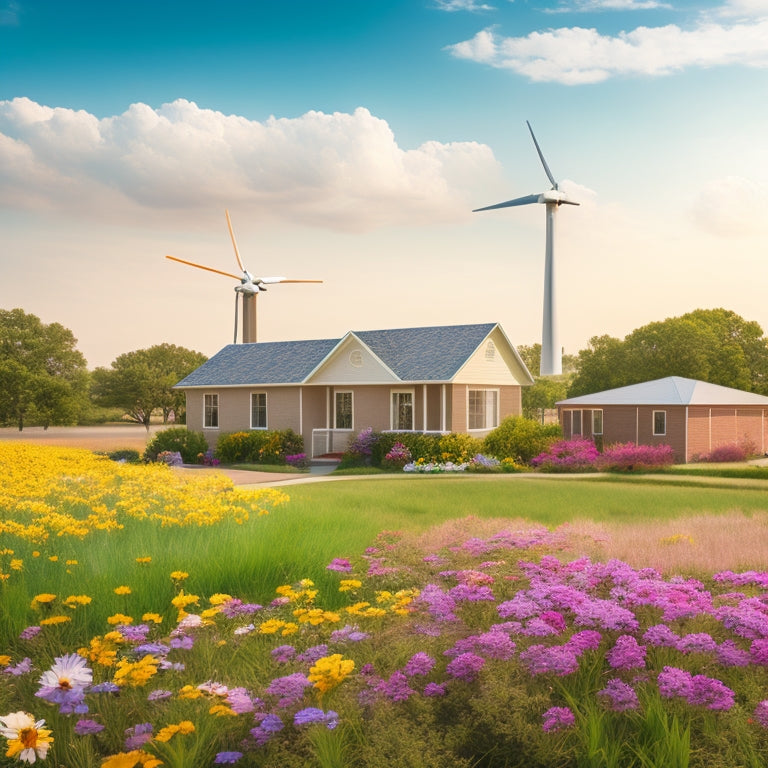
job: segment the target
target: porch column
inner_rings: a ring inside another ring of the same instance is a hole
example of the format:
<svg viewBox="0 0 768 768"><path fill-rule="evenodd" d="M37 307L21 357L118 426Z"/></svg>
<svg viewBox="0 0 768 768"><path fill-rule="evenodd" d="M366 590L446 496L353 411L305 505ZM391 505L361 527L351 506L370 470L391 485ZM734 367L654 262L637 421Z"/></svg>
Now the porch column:
<svg viewBox="0 0 768 768"><path fill-rule="evenodd" d="M423 432L427 432L427 385L423 383Z"/></svg>
<svg viewBox="0 0 768 768"><path fill-rule="evenodd" d="M442 383L441 388L441 415L440 424L441 432L446 432L446 385Z"/></svg>

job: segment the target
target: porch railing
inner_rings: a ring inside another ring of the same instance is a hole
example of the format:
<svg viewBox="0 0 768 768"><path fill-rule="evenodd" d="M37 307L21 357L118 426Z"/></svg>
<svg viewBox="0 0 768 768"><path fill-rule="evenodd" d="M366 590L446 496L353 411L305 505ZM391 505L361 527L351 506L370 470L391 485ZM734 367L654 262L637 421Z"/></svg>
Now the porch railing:
<svg viewBox="0 0 768 768"><path fill-rule="evenodd" d="M316 458L327 454L340 453L344 452L355 434L355 430L349 429L312 429L312 450L311 457Z"/></svg>

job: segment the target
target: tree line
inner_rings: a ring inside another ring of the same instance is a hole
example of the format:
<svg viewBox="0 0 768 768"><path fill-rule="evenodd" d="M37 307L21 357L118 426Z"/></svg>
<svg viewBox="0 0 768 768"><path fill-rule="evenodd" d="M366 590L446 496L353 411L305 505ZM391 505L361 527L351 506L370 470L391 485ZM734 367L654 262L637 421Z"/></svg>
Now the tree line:
<svg viewBox="0 0 768 768"><path fill-rule="evenodd" d="M168 343L119 355L108 368L101 367L89 372L84 356L77 350L74 334L59 323L44 324L39 318L20 309L0 310L0 426L17 426L19 430L31 425L44 426L92 423L109 419L125 419L148 426L154 413L166 423L172 418L183 422L185 414L185 396L171 387L207 360L206 355Z"/></svg>
<svg viewBox="0 0 768 768"><path fill-rule="evenodd" d="M119 355L110 366L89 371L72 332L58 323L44 324L40 319L19 309L0 310L0 426L12 426L92 423L104 418L103 408L148 427L154 413L166 422L173 416L177 422L184 420L185 396L171 387L208 359L201 353L167 343ZM552 409L559 400L674 375L768 395L768 342L760 325L723 308L695 311L642 326L621 339L606 335L592 336L587 347L574 355L564 355L562 376L537 377L541 351L540 344L518 346L518 351L535 379L535 385L523 388L523 415L542 421L546 411Z"/></svg>

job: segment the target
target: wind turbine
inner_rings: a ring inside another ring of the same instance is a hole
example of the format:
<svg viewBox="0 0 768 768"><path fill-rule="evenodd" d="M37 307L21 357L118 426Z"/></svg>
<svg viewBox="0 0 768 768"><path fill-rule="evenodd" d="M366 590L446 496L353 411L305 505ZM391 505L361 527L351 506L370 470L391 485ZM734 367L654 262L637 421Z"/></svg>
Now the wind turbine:
<svg viewBox="0 0 768 768"><path fill-rule="evenodd" d="M552 185L551 189L539 194L533 194L474 210L474 212L539 203L546 205L546 233L542 339L541 348L540 376L562 374L562 350L559 339L555 302L556 288L555 257L555 223L557 210L561 204L580 205L560 190L558 184L548 166L529 122L526 121L538 154L546 174Z"/></svg>
<svg viewBox="0 0 768 768"><path fill-rule="evenodd" d="M169 255L165 257L174 261L235 279L240 281L240 285L235 287L235 304L234 343L237 343L238 313L238 303L241 296L243 305L242 320L242 343L255 343L257 339L256 300L259 293L267 290L266 285L281 283L322 283L322 280L310 280L288 279L284 277L254 277L244 266L240 256L231 222L229 212L225 211L229 231L238 265L242 272L242 276L227 272Z"/></svg>

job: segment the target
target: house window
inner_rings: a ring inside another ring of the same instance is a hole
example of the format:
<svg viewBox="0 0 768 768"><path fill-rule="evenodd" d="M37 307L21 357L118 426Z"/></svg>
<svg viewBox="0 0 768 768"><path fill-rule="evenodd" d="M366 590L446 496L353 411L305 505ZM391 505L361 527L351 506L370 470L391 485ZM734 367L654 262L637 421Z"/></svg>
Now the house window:
<svg viewBox="0 0 768 768"><path fill-rule="evenodd" d="M391 402L391 429L399 431L409 431L413 430L413 392L409 391L393 391Z"/></svg>
<svg viewBox="0 0 768 768"><path fill-rule="evenodd" d="M492 429L498 426L498 390L468 390L468 419L467 421L469 430L477 430Z"/></svg>
<svg viewBox="0 0 768 768"><path fill-rule="evenodd" d="M251 393L251 429L267 429L267 397L266 393Z"/></svg>
<svg viewBox="0 0 768 768"><path fill-rule="evenodd" d="M603 435L603 409L592 410L592 435Z"/></svg>
<svg viewBox="0 0 768 768"><path fill-rule="evenodd" d="M661 436L666 435L666 411L653 411L653 436Z"/></svg>
<svg viewBox="0 0 768 768"><path fill-rule="evenodd" d="M582 414L580 410L575 410L571 412L571 435L582 435Z"/></svg>
<svg viewBox="0 0 768 768"><path fill-rule="evenodd" d="M345 392L335 392L335 419L334 423L336 429L352 429L353 423L353 395L351 391Z"/></svg>
<svg viewBox="0 0 768 768"><path fill-rule="evenodd" d="M204 394L204 428L219 428L219 399L218 394Z"/></svg>

